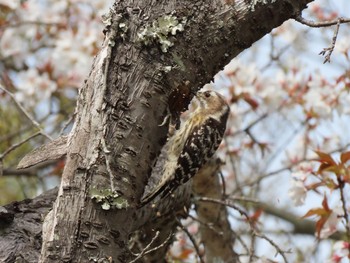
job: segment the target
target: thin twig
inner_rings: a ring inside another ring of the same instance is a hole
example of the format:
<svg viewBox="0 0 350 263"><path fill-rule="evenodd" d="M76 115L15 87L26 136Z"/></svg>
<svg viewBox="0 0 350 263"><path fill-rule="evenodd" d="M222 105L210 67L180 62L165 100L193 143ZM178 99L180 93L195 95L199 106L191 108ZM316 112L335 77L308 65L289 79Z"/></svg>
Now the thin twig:
<svg viewBox="0 0 350 263"><path fill-rule="evenodd" d="M233 155L228 153L227 155L229 158L231 164L231 168L234 175L234 181L236 185L236 189L240 194L242 191L240 184L239 177L236 175L238 174L237 171L234 158ZM225 138L226 142L225 141L226 145L228 142Z"/></svg>
<svg viewBox="0 0 350 263"><path fill-rule="evenodd" d="M47 26L55 26L60 27L65 26L65 23L55 23L51 22L37 21L19 21L21 22L10 23L6 23L1 26L0 25L0 29L6 28L17 27L25 26L30 25Z"/></svg>
<svg viewBox="0 0 350 263"><path fill-rule="evenodd" d="M173 234L174 233L170 233L169 235L164 242L162 242L159 246L152 248L149 247L155 242L155 241L158 237L160 233L160 231L157 231L155 235L152 239L150 243L138 254L137 255L136 253L137 257L131 261L130 262L130 263L134 263L138 260L142 258L144 256L162 247L169 241Z"/></svg>
<svg viewBox="0 0 350 263"><path fill-rule="evenodd" d="M272 64L272 63L276 61L278 63L280 59L280 58L288 49L292 47L292 45L288 44L276 51L274 55L274 51L275 49L274 42L274 36L271 36L270 39L270 59L267 64L262 67L261 70L263 72L269 68Z"/></svg>
<svg viewBox="0 0 350 263"><path fill-rule="evenodd" d="M205 197L199 197L195 199L198 201L199 201L215 203L230 207L231 208L235 209L237 211L243 216L244 216L251 227L254 228L254 227L250 221L249 215L247 213L237 206L233 204L227 200L221 200Z"/></svg>
<svg viewBox="0 0 350 263"><path fill-rule="evenodd" d="M234 134L231 134L232 137L238 135L238 134L246 132L252 129L253 127L254 126L269 116L269 113L267 112L263 114L257 118L257 119L252 122L246 127L233 133Z"/></svg>
<svg viewBox="0 0 350 263"><path fill-rule="evenodd" d="M303 16L299 16L294 19L302 24L306 25L310 27L320 28L321 27L326 27L334 25L337 25L338 23L342 24L343 23L350 23L350 19L341 17L335 20L329 21L317 22L310 20L308 20L302 17Z"/></svg>
<svg viewBox="0 0 350 263"><path fill-rule="evenodd" d="M2 160L6 155L28 141L37 136L42 135L42 133L40 132L38 132L21 141L15 144L10 147L4 152L1 154L0 155L0 160Z"/></svg>
<svg viewBox="0 0 350 263"><path fill-rule="evenodd" d="M306 159L302 159L295 162L294 162L288 166L280 168L274 171L264 174L261 176L255 179L250 181L247 183L242 185L242 187L253 185L258 183L262 180L271 176L277 175L285 171L289 171L296 166L304 162L309 162L316 161L319 159L317 158L308 158ZM350 143L347 144L339 148L332 151L328 152L328 154L331 154L343 151L350 147Z"/></svg>
<svg viewBox="0 0 350 263"><path fill-rule="evenodd" d="M342 208L344 213L345 225L346 232L348 237L350 237L350 232L349 219L349 215L347 211L346 205L346 201L344 195L344 188L345 184L343 180L341 178L337 178L340 192L340 195L342 203ZM350 247L348 247L349 254L350 256Z"/></svg>
<svg viewBox="0 0 350 263"><path fill-rule="evenodd" d="M222 172L223 171L219 171L219 175L222 183L222 198L225 199L226 197L226 185L224 176Z"/></svg>
<svg viewBox="0 0 350 263"><path fill-rule="evenodd" d="M203 225L211 230L217 234L221 236L223 236L223 233L222 232L218 232L217 229L216 230L213 226L213 223L211 223L205 222L189 214L188 213L188 217L192 218L195 221L202 225Z"/></svg>
<svg viewBox="0 0 350 263"><path fill-rule="evenodd" d="M287 253L291 253L290 249L289 251L283 251L274 241L263 234L260 234L256 232L254 232L254 236L256 236L260 238L265 239L267 241L276 249L277 253L281 255L285 263L288 263L287 259L285 255Z"/></svg>
<svg viewBox="0 0 350 263"><path fill-rule="evenodd" d="M324 65L326 62L330 63L330 59L335 47L336 42L339 31L340 26L340 22L339 19L333 36L331 46L323 49L319 54L325 57L325 59L323 63Z"/></svg>
<svg viewBox="0 0 350 263"><path fill-rule="evenodd" d="M13 138L22 134L32 129L33 124L28 124L23 127L19 128L21 129L16 129L15 131L11 132L0 137L0 142L4 141L8 141L13 139ZM50 117L50 114L47 114L47 115L40 119L39 122L40 123L41 123L47 120L48 117Z"/></svg>
<svg viewBox="0 0 350 263"><path fill-rule="evenodd" d="M237 131L230 135L232 137L236 136L242 133L250 133L251 135L250 131L253 127L263 120L269 116L269 115L268 111L260 116L255 120L242 129ZM235 166L233 156L230 154L228 154L232 167L233 171L234 169L234 174L238 174L235 171ZM240 192L241 192L241 188L240 183L237 176L234 177L236 185L236 189ZM226 138L224 138L226 144L228 144L228 142ZM279 109L282 105L278 107Z"/></svg>
<svg viewBox="0 0 350 263"><path fill-rule="evenodd" d="M247 253L249 253L249 249L247 245L243 240L240 235L236 235L237 240L240 242L241 246L245 249Z"/></svg>
<svg viewBox="0 0 350 263"><path fill-rule="evenodd" d="M251 242L249 252L249 262L253 262L253 259L255 255L255 243L256 237L253 233L253 235L251 235Z"/></svg>
<svg viewBox="0 0 350 263"><path fill-rule="evenodd" d="M200 263L204 263L204 261L200 252L200 250L193 236L189 232L181 223L178 219L176 219L179 227L184 231L192 243L199 258Z"/></svg>
<svg viewBox="0 0 350 263"><path fill-rule="evenodd" d="M265 163L265 167L269 167L280 155L283 151L284 152L287 147L293 140L303 129L306 124L307 124L307 120L303 120L305 121L299 122L297 127L295 127L283 142L283 143L280 144L271 156L270 155L268 159Z"/></svg>
<svg viewBox="0 0 350 263"><path fill-rule="evenodd" d="M272 259L264 258L262 262L261 260L261 257L260 256L252 255L252 258L255 259L251 262L256 262L271 263L276 263L276 261L270 260ZM243 257L247 257L251 255L248 253L242 253L240 254L239 255L239 256Z"/></svg>
<svg viewBox="0 0 350 263"><path fill-rule="evenodd" d="M9 91L4 87L1 85L0 84L0 89L2 90L11 97L11 98L19 108L32 123L40 132L43 136L47 137L48 139L52 141L53 140L40 126L40 125L27 111L16 99L14 95L14 94Z"/></svg>
<svg viewBox="0 0 350 263"><path fill-rule="evenodd" d="M65 123L62 128L59 134L60 136L63 135L65 130L70 124L74 119L75 117L75 112Z"/></svg>
<svg viewBox="0 0 350 263"><path fill-rule="evenodd" d="M248 202L258 204L260 204L260 201L257 199L250 198L243 196L229 196L228 199L229 200L243 202Z"/></svg>
<svg viewBox="0 0 350 263"><path fill-rule="evenodd" d="M3 168L3 172L2 176L24 176L22 175L28 176L37 175L38 171L38 170L52 166L58 163L59 160L49 160L51 161L46 161L36 165L32 167L22 169L18 170L18 169L7 168Z"/></svg>

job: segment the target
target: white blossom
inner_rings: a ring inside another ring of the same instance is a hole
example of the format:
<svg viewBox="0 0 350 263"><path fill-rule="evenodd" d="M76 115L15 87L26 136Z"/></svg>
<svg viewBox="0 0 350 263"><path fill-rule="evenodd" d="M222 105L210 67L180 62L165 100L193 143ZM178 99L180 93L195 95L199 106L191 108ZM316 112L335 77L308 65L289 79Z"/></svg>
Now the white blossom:
<svg viewBox="0 0 350 263"><path fill-rule="evenodd" d="M342 209L339 207L337 207L332 210L331 214L322 228L320 234L320 238L323 239L327 238L338 230L337 226L341 219L340 215L342 214Z"/></svg>
<svg viewBox="0 0 350 263"><path fill-rule="evenodd" d="M323 97L320 89L312 88L311 88L304 97L306 109L311 110L316 113L319 117L323 118L327 118L331 116L332 109L331 108L325 101Z"/></svg>
<svg viewBox="0 0 350 263"><path fill-rule="evenodd" d="M21 36L19 30L15 28L7 28L3 34L0 39L0 43L1 53L3 57L18 55L25 52L28 48L28 42L23 40L23 36Z"/></svg>
<svg viewBox="0 0 350 263"><path fill-rule="evenodd" d="M291 198L295 206L300 206L304 204L305 202L307 191L306 187L304 186L303 182L294 180L291 180L291 186L288 192L289 197Z"/></svg>
<svg viewBox="0 0 350 263"><path fill-rule="evenodd" d="M345 54L349 53L350 49L350 43L348 38L343 37L338 39L337 40L334 51L337 52Z"/></svg>
<svg viewBox="0 0 350 263"><path fill-rule="evenodd" d="M36 69L32 68L28 70L18 73L17 91L15 95L17 100L22 103L26 104L30 106L34 105L37 101L41 101L49 98L53 92L58 88L56 82L52 81L49 77L47 73L40 74Z"/></svg>
<svg viewBox="0 0 350 263"><path fill-rule="evenodd" d="M305 181L307 177L309 174L308 172L300 171L296 172L295 172L290 175L295 179L299 181Z"/></svg>
<svg viewBox="0 0 350 263"><path fill-rule="evenodd" d="M3 5L9 7L9 8L14 9L18 8L20 4L20 0L0 0L0 5Z"/></svg>

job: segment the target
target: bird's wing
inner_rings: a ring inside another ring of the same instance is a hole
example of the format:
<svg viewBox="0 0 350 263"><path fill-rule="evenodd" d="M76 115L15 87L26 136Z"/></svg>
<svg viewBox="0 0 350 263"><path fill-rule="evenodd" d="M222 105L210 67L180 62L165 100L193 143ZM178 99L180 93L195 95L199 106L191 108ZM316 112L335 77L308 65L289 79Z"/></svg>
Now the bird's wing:
<svg viewBox="0 0 350 263"><path fill-rule="evenodd" d="M205 164L205 162L211 158L220 144L224 130L217 127L220 123L214 119L209 119L201 125L194 127L191 134L187 139L181 152L175 164L173 164L173 168L166 174L164 174L160 182L153 191L141 200L141 204L142 206L152 201L155 197L159 195L163 198L170 194L180 185L185 183L196 174L199 169Z"/></svg>

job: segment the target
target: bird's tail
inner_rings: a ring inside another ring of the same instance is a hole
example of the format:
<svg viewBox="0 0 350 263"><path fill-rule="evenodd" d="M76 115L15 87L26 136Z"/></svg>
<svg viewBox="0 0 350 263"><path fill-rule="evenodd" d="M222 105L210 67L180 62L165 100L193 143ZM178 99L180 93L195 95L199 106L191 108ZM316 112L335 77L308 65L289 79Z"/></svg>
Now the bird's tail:
<svg viewBox="0 0 350 263"><path fill-rule="evenodd" d="M162 185L158 185L156 189L152 190L151 193L150 193L143 198L141 200L140 207L141 207L149 203L155 199L161 193L167 188L167 185L165 184L160 184Z"/></svg>

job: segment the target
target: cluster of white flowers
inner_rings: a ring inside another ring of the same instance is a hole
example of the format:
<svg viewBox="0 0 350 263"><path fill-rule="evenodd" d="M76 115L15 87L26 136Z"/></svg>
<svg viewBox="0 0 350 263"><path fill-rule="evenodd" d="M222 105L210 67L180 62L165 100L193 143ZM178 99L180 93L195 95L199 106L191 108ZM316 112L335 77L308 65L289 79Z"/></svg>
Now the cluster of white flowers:
<svg viewBox="0 0 350 263"><path fill-rule="evenodd" d="M304 204L305 202L306 197L307 193L307 190L303 182L302 181L292 180L291 181L291 186L288 192L288 194L293 201L295 206L300 206Z"/></svg>
<svg viewBox="0 0 350 263"><path fill-rule="evenodd" d="M350 243L345 241L338 241L334 243L333 248L333 253L332 258L326 263L333 263L348 262L349 255L349 251Z"/></svg>
<svg viewBox="0 0 350 263"><path fill-rule="evenodd" d="M20 4L20 0L0 0L0 4L7 7L11 9L16 9Z"/></svg>
<svg viewBox="0 0 350 263"><path fill-rule="evenodd" d="M346 90L346 80L328 78L319 73L310 75L303 72L300 63L295 60L290 60L286 70L277 69L273 77L268 74L262 74L254 63L246 65L236 58L220 73L216 76L214 85L232 100L236 102L231 107L231 117L229 121L227 135L225 142L229 149L226 153L238 148L237 156L243 151L242 146L246 137L237 137L236 131L243 131L260 112L273 112L277 110L277 114L288 117L290 124L297 126L304 122L308 123L312 128L308 131L304 129L285 150L284 166L295 166L292 170L288 194L295 206L301 206L305 204L309 189L308 185L314 183L315 176L311 176L320 163L299 162L305 159L310 159L318 157L314 151L320 148L326 152L335 150L346 143L340 138L341 132L333 132L331 124L334 120L334 115L350 112L350 94ZM340 210L332 208L332 212L320 231L320 238L326 238L339 229ZM251 176L245 166L239 162L235 164L235 170L239 175L240 180L250 180ZM256 110L251 104L251 111L241 103L249 95L258 105ZM231 189L235 179L226 183L227 189ZM263 130L259 130L257 141L263 136ZM255 117L248 119L249 114ZM231 139L230 134L236 134ZM225 174L232 174L227 170ZM233 161L228 159L227 164ZM277 142L275 137L273 143ZM280 124L276 123L276 128ZM304 132L308 132L307 137Z"/></svg>
<svg viewBox="0 0 350 263"><path fill-rule="evenodd" d="M9 72L16 89L16 97L19 101L32 106L40 102L41 98L48 99L57 88L80 88L90 69L93 57L96 53L103 39L102 31L103 27L100 15L108 11L108 7L112 5L113 0L87 0L83 1L69 0L61 0L39 1L29 0L22 3L18 1L5 1L5 4L15 12L17 18L12 20L11 26L6 28L0 40L0 57L12 62L14 69Z"/></svg>
<svg viewBox="0 0 350 263"><path fill-rule="evenodd" d="M347 38L340 38L336 43L335 48L335 52L337 52L346 56L348 56L350 52L350 43Z"/></svg>
<svg viewBox="0 0 350 263"><path fill-rule="evenodd" d="M307 193L307 189L305 186L305 182L310 173L310 172L306 170L301 169L297 171L292 173L291 176L293 179L291 180L290 187L288 193L289 197L291 198L294 203L295 206L300 206L304 204L305 202L306 197Z"/></svg>
<svg viewBox="0 0 350 263"><path fill-rule="evenodd" d="M47 73L40 74L37 69L33 68L26 71L19 72L17 77L18 81L17 85L18 89L17 93L15 94L17 101L25 104L29 106L34 106L36 101L42 101L49 98L53 92L57 89L57 83L50 79Z"/></svg>
<svg viewBox="0 0 350 263"><path fill-rule="evenodd" d="M315 74L311 77L302 75L302 73L293 71L293 64L290 68L291 70L287 72L280 70L276 72L275 77L265 76L261 75L257 67L253 64L246 66L238 60L234 60L226 67L223 72L219 73L215 80L215 86L229 90L233 95L238 97L243 94L247 94L266 107L271 110L283 106L290 110L290 106L296 108L302 107L304 114L312 115L312 117L327 119L332 118L335 109L339 113L350 112L350 107L348 102L350 101L350 95L345 92L345 88L341 84L331 83L324 78L321 74ZM296 64L294 67L298 67Z"/></svg>

